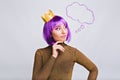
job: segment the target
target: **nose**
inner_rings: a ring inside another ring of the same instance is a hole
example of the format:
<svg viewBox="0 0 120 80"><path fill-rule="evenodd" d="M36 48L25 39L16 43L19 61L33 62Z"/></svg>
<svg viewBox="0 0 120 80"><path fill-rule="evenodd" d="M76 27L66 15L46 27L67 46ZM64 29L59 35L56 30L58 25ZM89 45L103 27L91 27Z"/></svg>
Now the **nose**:
<svg viewBox="0 0 120 80"><path fill-rule="evenodd" d="M63 35L64 34L66 33L66 29L63 28L62 31Z"/></svg>

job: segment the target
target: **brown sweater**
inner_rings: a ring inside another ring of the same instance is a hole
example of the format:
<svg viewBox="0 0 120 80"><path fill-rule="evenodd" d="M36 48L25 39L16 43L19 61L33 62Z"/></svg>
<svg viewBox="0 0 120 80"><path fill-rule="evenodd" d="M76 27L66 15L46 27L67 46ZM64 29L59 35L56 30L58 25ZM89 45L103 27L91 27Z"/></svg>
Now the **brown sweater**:
<svg viewBox="0 0 120 80"><path fill-rule="evenodd" d="M33 71L32 80L71 80L72 75L73 67L75 63L75 62L83 66L88 70L90 71L91 69L95 67L95 64L90 61L85 55L75 48L72 47L66 44L61 44L65 49L65 51L63 52L59 52L59 56L55 59L52 55L52 48L53 47L49 46L45 48L38 49L35 54L34 63Z"/></svg>

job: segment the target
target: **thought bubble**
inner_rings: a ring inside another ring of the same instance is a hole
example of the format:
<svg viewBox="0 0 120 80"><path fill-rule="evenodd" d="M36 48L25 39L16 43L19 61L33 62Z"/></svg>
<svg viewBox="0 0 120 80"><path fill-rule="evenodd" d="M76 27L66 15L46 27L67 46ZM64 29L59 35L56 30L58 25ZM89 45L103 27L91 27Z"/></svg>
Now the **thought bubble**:
<svg viewBox="0 0 120 80"><path fill-rule="evenodd" d="M77 2L73 2L72 4L67 5L66 9L66 13L67 17L68 17L73 20L78 22L79 24L80 22L80 26L78 29L77 28L75 32L78 32L85 28L85 25L89 25L94 23L95 19L95 17L93 11L86 6L85 4L81 4Z"/></svg>

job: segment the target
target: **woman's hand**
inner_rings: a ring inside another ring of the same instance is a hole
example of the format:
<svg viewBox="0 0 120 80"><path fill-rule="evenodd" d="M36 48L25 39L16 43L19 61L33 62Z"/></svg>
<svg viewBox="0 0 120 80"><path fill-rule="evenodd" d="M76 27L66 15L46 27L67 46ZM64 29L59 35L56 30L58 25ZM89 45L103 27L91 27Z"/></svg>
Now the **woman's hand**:
<svg viewBox="0 0 120 80"><path fill-rule="evenodd" d="M59 45L59 43L63 43L63 41L57 41L57 42L53 44L52 49L52 56L55 58L57 58L59 53L58 54L58 50L59 50L63 52L64 52L64 50L63 46Z"/></svg>

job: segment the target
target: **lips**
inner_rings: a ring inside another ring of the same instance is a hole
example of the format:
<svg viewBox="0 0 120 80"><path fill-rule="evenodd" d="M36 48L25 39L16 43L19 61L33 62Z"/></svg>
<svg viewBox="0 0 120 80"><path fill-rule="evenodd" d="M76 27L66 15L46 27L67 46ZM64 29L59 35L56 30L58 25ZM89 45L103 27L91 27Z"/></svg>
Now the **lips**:
<svg viewBox="0 0 120 80"><path fill-rule="evenodd" d="M64 36L59 36L62 38L66 38L66 35L62 35Z"/></svg>

